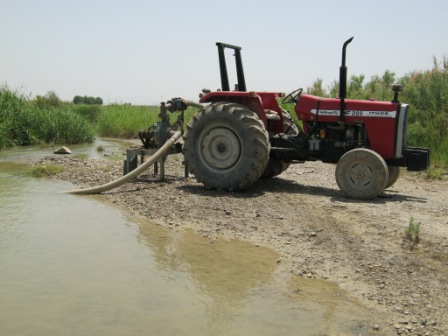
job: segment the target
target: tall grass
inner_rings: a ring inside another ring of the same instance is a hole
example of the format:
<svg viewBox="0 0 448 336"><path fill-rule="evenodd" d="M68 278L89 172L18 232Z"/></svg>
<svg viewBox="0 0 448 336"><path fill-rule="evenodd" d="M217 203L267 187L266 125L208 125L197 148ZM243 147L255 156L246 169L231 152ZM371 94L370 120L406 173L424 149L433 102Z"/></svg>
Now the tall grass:
<svg viewBox="0 0 448 336"><path fill-rule="evenodd" d="M0 150L3 148L9 147L13 145L13 143L10 138L9 135L9 131L10 127L8 122L6 121L0 120Z"/></svg>
<svg viewBox="0 0 448 336"><path fill-rule="evenodd" d="M431 156L437 164L448 165L448 60L445 56L441 62L434 58L434 64L432 69L422 72L414 71L402 79L403 85L403 98L411 104L411 114L409 119L410 123L408 136L410 145L423 145L429 147L432 151Z"/></svg>
<svg viewBox="0 0 448 336"><path fill-rule="evenodd" d="M35 139L39 142L49 143L68 144L91 142L93 141L94 133L94 128L85 118L69 109L64 108L60 109L56 108L52 109L46 109L34 108L29 111L31 116L33 126L31 128Z"/></svg>
<svg viewBox="0 0 448 336"><path fill-rule="evenodd" d="M103 110L99 118L97 127L98 133L101 136L112 137L131 138L135 138L139 131L147 129L160 120L159 114L160 110L160 106L134 106L127 104L122 105L111 105L103 107ZM195 112L194 108L188 108L185 112L185 122L186 124ZM180 112L169 114L171 125L175 122L179 116Z"/></svg>
<svg viewBox="0 0 448 336"><path fill-rule="evenodd" d="M93 124L96 124L103 110L102 111L102 106L98 105L77 104L72 106L73 111L78 114L82 116L86 119Z"/></svg>
<svg viewBox="0 0 448 336"><path fill-rule="evenodd" d="M159 110L157 106L133 106L129 104L119 105L115 104L103 107L103 110L98 120L97 131L100 136L130 138L135 137L140 130L146 129L160 119L158 118Z"/></svg>
<svg viewBox="0 0 448 336"><path fill-rule="evenodd" d="M11 90L7 87L0 87L0 149L16 145L33 145L46 143L67 144L87 142L93 141L94 133L94 127L83 117L72 111L69 105L63 104L59 107L56 106L44 107L29 99L19 92Z"/></svg>
<svg viewBox="0 0 448 336"><path fill-rule="evenodd" d="M19 124L23 119L22 111L26 103L26 97L18 92L11 90L7 87L0 87L0 149L14 145L17 139L23 138L24 129Z"/></svg>

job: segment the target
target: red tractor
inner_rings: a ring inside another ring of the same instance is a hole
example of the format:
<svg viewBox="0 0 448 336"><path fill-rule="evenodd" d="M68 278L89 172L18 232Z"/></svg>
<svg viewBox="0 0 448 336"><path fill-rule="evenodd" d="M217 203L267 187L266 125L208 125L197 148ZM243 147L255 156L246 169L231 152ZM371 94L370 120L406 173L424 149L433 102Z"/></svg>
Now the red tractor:
<svg viewBox="0 0 448 336"><path fill-rule="evenodd" d="M409 105L398 102L399 85L393 85L394 97L390 102L346 99L347 73L345 62L347 45L352 41L353 37L344 43L342 50L342 64L340 68L340 85L339 98L323 98L303 93L301 88L285 96L275 92L255 92L246 90L240 47L217 42L220 67L222 89L215 92L205 91L199 102L210 103L196 113L187 126L183 150L190 173L208 188L231 191L246 189L261 178L271 178L286 170L291 163L319 160L323 162L336 164L336 181L340 189L347 197L359 199L372 199L396 182L399 176L399 167L406 167L411 171L422 171L429 167L429 150L424 148L407 147L406 138L407 119ZM230 91L225 55L225 48L234 50L238 83L234 91ZM279 105L279 98L283 104L291 103L302 127Z"/></svg>

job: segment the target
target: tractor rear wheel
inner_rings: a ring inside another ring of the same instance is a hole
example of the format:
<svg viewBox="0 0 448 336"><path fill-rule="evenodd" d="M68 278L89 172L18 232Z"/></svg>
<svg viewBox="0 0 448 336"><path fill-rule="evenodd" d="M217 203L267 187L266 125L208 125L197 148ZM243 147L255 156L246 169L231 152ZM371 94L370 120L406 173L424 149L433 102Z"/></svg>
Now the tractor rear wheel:
<svg viewBox="0 0 448 336"><path fill-rule="evenodd" d="M356 199L368 200L377 197L385 188L389 178L388 168L383 158L377 153L369 149L361 148L357 148L345 153L340 159L337 165L335 174L337 183L342 192L348 197Z"/></svg>
<svg viewBox="0 0 448 336"><path fill-rule="evenodd" d="M184 138L184 157L190 173L194 174L197 181L204 184L206 188L231 191L245 189L257 181L266 167L269 157L269 141L268 134L262 122L253 111L240 104L227 102L219 102L205 107L195 114L189 123Z"/></svg>

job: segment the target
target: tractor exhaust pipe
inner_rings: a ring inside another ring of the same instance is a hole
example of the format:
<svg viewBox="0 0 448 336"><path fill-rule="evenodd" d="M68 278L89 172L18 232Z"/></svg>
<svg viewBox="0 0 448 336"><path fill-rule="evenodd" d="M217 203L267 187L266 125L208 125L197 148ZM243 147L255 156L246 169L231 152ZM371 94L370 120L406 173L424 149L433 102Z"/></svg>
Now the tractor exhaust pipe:
<svg viewBox="0 0 448 336"><path fill-rule="evenodd" d="M342 61L340 69L339 87L340 109L340 119L341 123L344 119L345 107L345 100L347 92L347 77L346 56L346 49L349 43L351 43L354 38L355 37L352 37L346 41L343 46L342 51Z"/></svg>

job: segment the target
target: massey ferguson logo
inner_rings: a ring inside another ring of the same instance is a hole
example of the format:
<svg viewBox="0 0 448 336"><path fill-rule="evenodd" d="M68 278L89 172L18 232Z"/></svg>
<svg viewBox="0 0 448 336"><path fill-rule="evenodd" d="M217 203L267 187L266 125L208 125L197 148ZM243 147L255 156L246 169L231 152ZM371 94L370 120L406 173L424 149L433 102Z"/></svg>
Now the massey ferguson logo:
<svg viewBox="0 0 448 336"><path fill-rule="evenodd" d="M396 111L373 111L351 110L346 110L344 114L345 116L350 117L361 117L382 118L396 118ZM316 109L312 109L311 112L313 114L318 114L319 116L339 116L341 111L337 110L319 110L318 113Z"/></svg>

